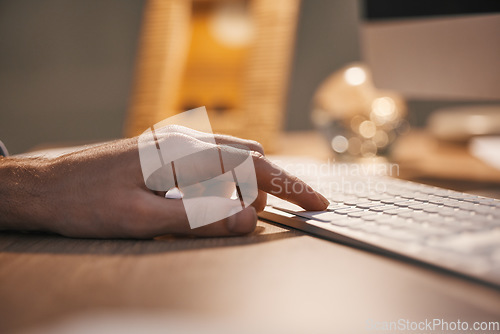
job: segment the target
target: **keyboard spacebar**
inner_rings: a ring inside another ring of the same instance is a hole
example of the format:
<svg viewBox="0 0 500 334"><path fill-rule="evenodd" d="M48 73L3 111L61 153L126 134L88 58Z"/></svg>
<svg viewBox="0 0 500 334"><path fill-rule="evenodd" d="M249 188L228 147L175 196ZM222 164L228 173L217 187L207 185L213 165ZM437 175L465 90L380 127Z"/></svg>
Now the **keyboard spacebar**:
<svg viewBox="0 0 500 334"><path fill-rule="evenodd" d="M276 206L273 206L273 208L308 219L312 219L324 222L328 222L337 220L346 219L346 215L341 215L334 212L328 211L297 211L284 208Z"/></svg>

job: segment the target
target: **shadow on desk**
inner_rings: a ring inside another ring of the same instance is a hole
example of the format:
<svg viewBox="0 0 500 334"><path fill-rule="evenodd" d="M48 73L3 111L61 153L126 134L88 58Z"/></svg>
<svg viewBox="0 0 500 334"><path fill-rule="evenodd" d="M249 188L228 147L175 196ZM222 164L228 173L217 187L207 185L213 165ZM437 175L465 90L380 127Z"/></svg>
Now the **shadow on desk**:
<svg viewBox="0 0 500 334"><path fill-rule="evenodd" d="M71 239L53 235L0 233L0 333L18 333L33 329L48 329L37 333L68 333L76 330L52 330L69 321L73 328L84 328L78 333L110 333L110 328L119 333L147 332L152 327L161 329L153 333L232 333L236 332L255 333L365 333L367 319L393 320L402 318L420 321L435 318L451 321L496 321L500 314L500 291L423 267L319 239L291 230L259 221L257 231L244 237L222 238L163 238L159 240L111 240Z"/></svg>
<svg viewBox="0 0 500 334"><path fill-rule="evenodd" d="M203 238L164 236L149 240L121 239L81 239L69 238L53 234L37 233L0 232L0 252L15 253L58 254L121 255L138 255L162 253L225 247L236 247L280 240L305 235L297 230L286 230L270 225L263 226L259 225L252 234L239 237L223 237Z"/></svg>

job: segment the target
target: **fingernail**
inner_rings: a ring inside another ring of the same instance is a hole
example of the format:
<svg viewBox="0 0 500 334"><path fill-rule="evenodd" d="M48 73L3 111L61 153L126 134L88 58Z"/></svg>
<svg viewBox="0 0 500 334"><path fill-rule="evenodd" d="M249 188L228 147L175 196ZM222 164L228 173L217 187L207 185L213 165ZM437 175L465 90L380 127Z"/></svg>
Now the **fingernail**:
<svg viewBox="0 0 500 334"><path fill-rule="evenodd" d="M256 210L251 206L243 211L239 208L235 208L230 211L230 214L227 220L227 228L230 232L238 234L243 234L251 232L255 227L255 223L257 219Z"/></svg>
<svg viewBox="0 0 500 334"><path fill-rule="evenodd" d="M324 204L328 206L330 204L329 200L319 193L318 192L316 193L318 197Z"/></svg>

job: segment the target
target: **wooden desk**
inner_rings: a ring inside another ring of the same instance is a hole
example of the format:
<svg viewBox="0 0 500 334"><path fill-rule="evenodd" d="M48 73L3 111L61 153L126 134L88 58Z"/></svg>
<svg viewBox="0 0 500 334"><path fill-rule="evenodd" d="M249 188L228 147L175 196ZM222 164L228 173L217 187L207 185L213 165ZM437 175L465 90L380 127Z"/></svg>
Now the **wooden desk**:
<svg viewBox="0 0 500 334"><path fill-rule="evenodd" d="M76 332L74 326L78 326L79 332L156 333L254 333L258 332L299 333L367 333L367 321L397 321L404 318L413 321L440 319L450 321L490 321L500 321L500 290L489 287L444 273L313 237L264 222L259 222L258 228L252 235L234 238L179 239L167 238L152 241L70 239L52 235L38 234L0 233L0 334L37 329L37 333L43 332L58 333Z"/></svg>
<svg viewBox="0 0 500 334"><path fill-rule="evenodd" d="M42 326L52 326L62 321L73 321L88 329L94 329L108 320L118 332L139 326L145 333L157 329L172 329L181 334L186 328L196 333L209 329L219 333L249 332L312 333L365 333L367 320L396 321L402 317L414 321L437 318L453 321L500 321L500 291L446 274L309 236L260 221L257 231L250 236L237 238L171 239L146 241L70 239L56 236L10 233L0 233L0 332L5 333Z"/></svg>

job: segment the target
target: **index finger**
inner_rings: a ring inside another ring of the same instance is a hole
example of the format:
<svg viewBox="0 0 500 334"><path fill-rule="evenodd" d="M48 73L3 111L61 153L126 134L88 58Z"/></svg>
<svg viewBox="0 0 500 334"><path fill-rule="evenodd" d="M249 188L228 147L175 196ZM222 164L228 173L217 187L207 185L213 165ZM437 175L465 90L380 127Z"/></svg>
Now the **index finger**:
<svg viewBox="0 0 500 334"><path fill-rule="evenodd" d="M318 211L325 210L329 204L328 200L303 181L274 164L263 155L257 152L252 152L253 159L257 178L258 188L268 193L298 205L306 210L313 211Z"/></svg>

